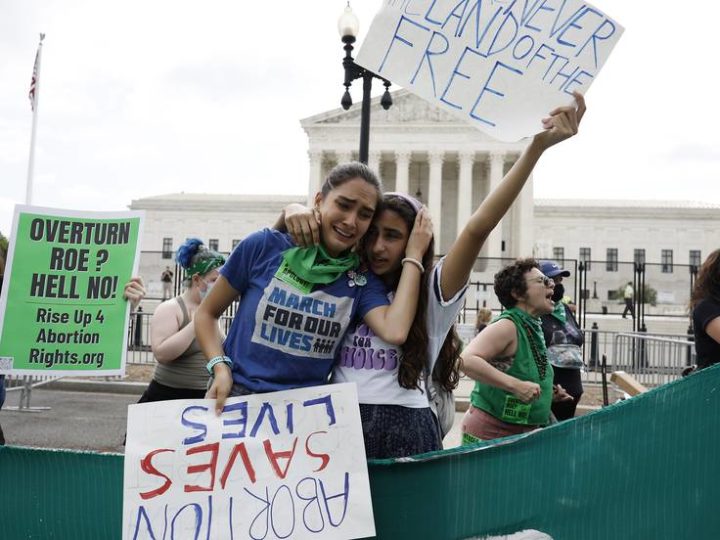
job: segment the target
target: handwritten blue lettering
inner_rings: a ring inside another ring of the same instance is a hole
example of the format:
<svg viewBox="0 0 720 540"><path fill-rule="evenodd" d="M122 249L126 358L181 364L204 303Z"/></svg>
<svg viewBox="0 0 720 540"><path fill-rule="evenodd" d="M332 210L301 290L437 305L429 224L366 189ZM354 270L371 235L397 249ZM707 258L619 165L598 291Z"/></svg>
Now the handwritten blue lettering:
<svg viewBox="0 0 720 540"><path fill-rule="evenodd" d="M328 425L332 425L336 423L336 418L334 409L332 401L332 397L329 393L328 395L313 399L302 402L304 407L308 407L316 405L325 405L325 409L329 419Z"/></svg>
<svg viewBox="0 0 720 540"><path fill-rule="evenodd" d="M443 55L448 51L449 43L446 37L442 34L434 31L419 64L410 82L414 84L417 77L426 59L433 90L433 96L437 97L436 89L435 74L433 69L431 56ZM435 51L431 50L436 37L440 38L443 42L444 49Z"/></svg>
<svg viewBox="0 0 720 540"><path fill-rule="evenodd" d="M412 48L414 47L414 44L406 38L399 35L398 32L403 23L408 23L429 33L430 29L404 16L401 16L388 48L379 67L381 72L393 47L393 44L397 41Z"/></svg>
<svg viewBox="0 0 720 540"><path fill-rule="evenodd" d="M575 56L581 54L587 45L592 42L594 65L597 69L598 65L597 46L597 40L607 40L616 32L616 26L612 21L605 19L578 51ZM602 31L606 26L609 33L603 34Z"/></svg>
<svg viewBox="0 0 720 540"><path fill-rule="evenodd" d="M533 38L529 35L525 35L517 41L514 45L512 53L513 57L517 60L522 60L533 50L535 46L535 42ZM518 50L521 50L521 44L526 43L527 48L525 52L518 52Z"/></svg>
<svg viewBox="0 0 720 540"><path fill-rule="evenodd" d="M316 533L320 532L324 529L325 523L322 510L320 503L316 480L311 477L305 477L298 482L295 492L299 499L307 502L302 512L302 516L303 524L308 531Z"/></svg>
<svg viewBox="0 0 720 540"><path fill-rule="evenodd" d="M470 53L477 58L484 58L486 56L468 47L466 47L460 57L448 81L448 83L440 99L443 102L457 109L462 110L461 106L448 100L446 97L454 81L456 76L468 80L472 79L470 75L461 71L460 70L460 66L464 59L465 59L466 53ZM470 69L471 72L477 70Z"/></svg>
<svg viewBox="0 0 720 540"><path fill-rule="evenodd" d="M521 75L523 74L520 70L507 65L501 62L496 61L486 82L479 94L470 112L471 117L479 121L494 127L496 124L492 121L477 115L476 110L480 102L485 94L492 94L500 98L505 97L504 93L491 87L490 84L498 68L502 68L508 71Z"/></svg>
<svg viewBox="0 0 720 540"><path fill-rule="evenodd" d="M257 433L262 425L265 418L267 416L270 427L276 436L280 433L274 411L271 402L263 402L250 434L251 437L255 437Z"/></svg>
<svg viewBox="0 0 720 540"><path fill-rule="evenodd" d="M209 409L203 406L191 406L186 408L185 408L181 414L181 421L182 425L193 429L197 429L200 433L194 436L183 439L183 444L188 445L202 442L207 434L207 428L205 424L193 422L186 418L186 414L195 410L207 412Z"/></svg>
<svg viewBox="0 0 720 540"><path fill-rule="evenodd" d="M489 56L500 53L509 47L517 37L519 26L518 22L514 14L510 10L512 6L511 4L504 12L505 17L496 32L486 55ZM501 36L505 40L504 44L501 40ZM498 48L494 48L499 41Z"/></svg>
<svg viewBox="0 0 720 540"><path fill-rule="evenodd" d="M598 11L589 7L585 7L582 11L577 14L562 30L557 37L557 42L562 45L574 48L578 45L566 39L565 34L572 29L581 30L585 28L578 23L587 15L596 15L602 19L605 17Z"/></svg>
<svg viewBox="0 0 720 540"><path fill-rule="evenodd" d="M244 401L223 406L222 414L229 413L234 413L235 411L239 411L240 415L236 418L223 418L223 426L240 426L240 429L236 432L223 432L222 437L223 439L244 438L246 430L248 418L248 403Z"/></svg>

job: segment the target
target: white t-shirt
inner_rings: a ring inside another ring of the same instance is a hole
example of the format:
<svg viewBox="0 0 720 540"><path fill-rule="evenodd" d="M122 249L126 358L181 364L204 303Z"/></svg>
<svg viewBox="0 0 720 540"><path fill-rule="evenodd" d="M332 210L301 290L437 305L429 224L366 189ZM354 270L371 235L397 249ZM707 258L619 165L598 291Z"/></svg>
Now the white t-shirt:
<svg viewBox="0 0 720 540"><path fill-rule="evenodd" d="M353 382L357 384L359 404L380 404L397 405L414 408L429 407L427 395L424 388L424 380L420 384L420 389L408 389L401 387L398 381L398 372L401 347L386 343L361 321L347 333L341 346L339 359L333 370L332 383ZM443 299L439 288L443 258L436 264L428 281L428 304L426 317L428 330L428 369L432 370L448 332L452 326L462 305L467 286L463 287L449 302Z"/></svg>

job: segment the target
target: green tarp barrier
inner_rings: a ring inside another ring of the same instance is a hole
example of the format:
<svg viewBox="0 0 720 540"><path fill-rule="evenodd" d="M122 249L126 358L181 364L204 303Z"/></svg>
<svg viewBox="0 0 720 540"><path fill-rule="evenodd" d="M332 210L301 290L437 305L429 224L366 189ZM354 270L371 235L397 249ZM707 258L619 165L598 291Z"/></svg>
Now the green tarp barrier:
<svg viewBox="0 0 720 540"><path fill-rule="evenodd" d="M720 511L712 509L720 498L720 462L712 449L719 443L720 389L720 365L593 413L502 444L453 449L402 462L382 461L370 463L370 477L378 538L440 539L509 534L528 529L540 530L555 539L720 539ZM0 539L108 539L121 538L123 456L6 447L0 449Z"/></svg>

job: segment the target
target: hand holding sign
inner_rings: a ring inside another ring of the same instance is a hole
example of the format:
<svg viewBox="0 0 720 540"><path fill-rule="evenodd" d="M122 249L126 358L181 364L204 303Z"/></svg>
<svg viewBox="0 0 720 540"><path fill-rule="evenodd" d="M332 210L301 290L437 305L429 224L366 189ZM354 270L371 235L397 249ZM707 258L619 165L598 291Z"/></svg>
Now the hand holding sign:
<svg viewBox="0 0 720 540"><path fill-rule="evenodd" d="M215 413L219 416L223 409L232 389L233 383L232 374L230 368L222 362L214 366L214 371L212 383L206 394L206 399L215 399Z"/></svg>
<svg viewBox="0 0 720 540"><path fill-rule="evenodd" d="M541 144L543 150L548 148L576 134L577 134L580 122L586 111L586 107L584 97L578 92L573 92L577 105L559 107L550 112L550 116L542 119L544 131L536 135L534 139Z"/></svg>
<svg viewBox="0 0 720 540"><path fill-rule="evenodd" d="M127 333L127 305L121 297L118 286L131 276L137 266L142 214L135 212L109 213L79 212L33 207L16 206L13 220L12 243L9 255L5 286L0 297L0 373L60 375L66 373L100 376L124 374ZM132 302L138 302L145 293L142 283L137 277L125 286L124 295Z"/></svg>
<svg viewBox="0 0 720 540"><path fill-rule="evenodd" d="M124 297L130 301L132 310L136 310L140 301L146 296L146 291L143 279L139 275L131 278L129 282L125 284L124 291Z"/></svg>
<svg viewBox="0 0 720 540"><path fill-rule="evenodd" d="M337 384L273 393L230 398L219 416L213 414L211 402L204 400L174 400L131 405L128 410L127 442L124 465L123 538L136 540L147 538L278 538L339 540L375 536L375 530L359 410L355 385Z"/></svg>

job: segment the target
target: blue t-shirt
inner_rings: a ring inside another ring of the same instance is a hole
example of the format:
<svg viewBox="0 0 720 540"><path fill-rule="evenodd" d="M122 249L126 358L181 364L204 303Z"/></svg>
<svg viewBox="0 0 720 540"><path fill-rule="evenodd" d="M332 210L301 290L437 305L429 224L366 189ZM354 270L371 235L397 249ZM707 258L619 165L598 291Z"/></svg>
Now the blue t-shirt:
<svg viewBox="0 0 720 540"><path fill-rule="evenodd" d="M331 284L313 286L311 292L306 292L278 278L283 252L294 246L289 235L274 230L265 229L249 236L237 246L220 272L240 295L240 302L224 345L225 354L233 360L233 380L253 392L260 393L326 384L340 345L351 321L356 318L363 318L371 309L389 304L384 284L371 272L348 272Z"/></svg>

